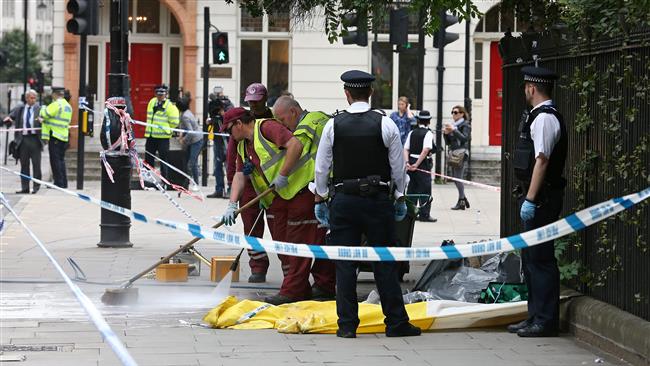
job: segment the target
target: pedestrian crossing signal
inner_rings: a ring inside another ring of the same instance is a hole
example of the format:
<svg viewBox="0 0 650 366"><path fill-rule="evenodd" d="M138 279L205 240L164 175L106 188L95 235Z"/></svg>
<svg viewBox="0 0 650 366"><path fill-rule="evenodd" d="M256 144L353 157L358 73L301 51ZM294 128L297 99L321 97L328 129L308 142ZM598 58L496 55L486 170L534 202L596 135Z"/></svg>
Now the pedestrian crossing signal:
<svg viewBox="0 0 650 366"><path fill-rule="evenodd" d="M224 64L229 63L228 35L227 32L217 32L212 34L212 43L213 59L213 63L218 64Z"/></svg>

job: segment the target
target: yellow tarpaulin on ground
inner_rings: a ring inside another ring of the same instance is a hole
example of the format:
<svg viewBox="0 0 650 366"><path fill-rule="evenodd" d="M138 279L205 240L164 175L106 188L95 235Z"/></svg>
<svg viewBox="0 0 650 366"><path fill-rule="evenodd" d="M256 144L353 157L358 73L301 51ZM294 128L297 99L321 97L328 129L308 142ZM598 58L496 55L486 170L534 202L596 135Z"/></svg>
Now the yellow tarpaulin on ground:
<svg viewBox="0 0 650 366"><path fill-rule="evenodd" d="M325 302L311 301L304 301L276 306L259 301L247 300L239 301L235 296L230 296L208 313L203 320L215 328L242 329L275 329L283 333L335 333L337 329L336 303L332 301ZM512 303L494 304L481 304L442 300L406 304L411 323L425 330L499 326L524 320L527 310L526 301ZM384 317L380 305L360 303L359 308L360 323L357 333L381 333L385 332Z"/></svg>

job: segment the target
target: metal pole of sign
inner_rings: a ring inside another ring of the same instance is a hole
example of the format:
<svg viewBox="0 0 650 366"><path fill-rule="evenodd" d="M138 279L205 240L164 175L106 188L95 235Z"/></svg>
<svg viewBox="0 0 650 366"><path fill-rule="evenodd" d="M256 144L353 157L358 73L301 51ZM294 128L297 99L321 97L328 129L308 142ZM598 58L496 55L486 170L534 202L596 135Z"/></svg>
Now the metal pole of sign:
<svg viewBox="0 0 650 366"><path fill-rule="evenodd" d="M438 64L437 69L438 73L437 88L437 115L436 130L442 130L443 97L443 81L445 68L444 66L444 62L445 32L445 25L442 23L438 31L439 33L440 45L438 51ZM435 172L441 175L441 158L440 154L436 154ZM442 146L442 137L440 133L436 133L436 146ZM444 23L445 16L445 12L442 10L440 19ZM440 182L440 178L436 176L436 183Z"/></svg>
<svg viewBox="0 0 650 366"><path fill-rule="evenodd" d="M465 21L466 22L465 37L465 55L464 86L464 107L468 113L468 117L469 117L467 122L471 122L471 104L469 83L470 75L470 28L471 18L468 17ZM472 180L471 159L471 137L468 144L468 150L469 158L468 156L467 180ZM469 14L469 1L466 8L467 13Z"/></svg>
<svg viewBox="0 0 650 366"><path fill-rule="evenodd" d="M108 93L109 97L117 96L127 98L129 93L128 64L128 18L129 0L111 0L110 5L110 59L109 88ZM114 171L113 177L114 183L110 181L105 166L101 164L102 169L101 190L101 199L122 207L131 208L130 184L131 172L131 162L129 156L107 156L106 158ZM130 241L130 232L131 222L130 218L102 208L100 223L100 242L96 245L101 247L122 248L134 246Z"/></svg>
<svg viewBox="0 0 650 366"><path fill-rule="evenodd" d="M78 136L77 157L76 188L79 190L83 190L84 178L84 164L85 136L84 132L85 124L85 118L88 112L83 108L86 104L86 77L87 35L83 34L80 37L80 49L79 72L79 84L78 107Z"/></svg>
<svg viewBox="0 0 650 366"><path fill-rule="evenodd" d="M9 137L9 133L8 130L5 134L5 148L4 161L4 165L7 165L8 153L8 146L9 142L8 141ZM11 110L10 108L11 100L11 89L9 89L7 93L7 114L9 114Z"/></svg>
<svg viewBox="0 0 650 366"><path fill-rule="evenodd" d="M418 47L417 52L418 58L417 63L418 69L417 92L416 109L420 112L423 108L423 102L424 76L424 72L425 46L424 39L425 39L423 23L424 21L424 8L420 12L418 19Z"/></svg>
<svg viewBox="0 0 650 366"><path fill-rule="evenodd" d="M28 1L24 0L24 7L23 11L24 19L24 32L23 55L23 94L26 94L27 89L28 67L28 50L27 52L28 44Z"/></svg>
<svg viewBox="0 0 650 366"><path fill-rule="evenodd" d="M204 133L208 131L208 126L206 122L208 118L208 100L209 102L208 94L209 72L210 65L209 62L209 53L210 51L209 36L211 24L210 23L210 7L204 7L204 43L203 66L203 71L202 75L203 79L203 113L202 113L203 129ZM208 138L206 134L203 135L202 160L202 180L201 185L205 187L208 182Z"/></svg>

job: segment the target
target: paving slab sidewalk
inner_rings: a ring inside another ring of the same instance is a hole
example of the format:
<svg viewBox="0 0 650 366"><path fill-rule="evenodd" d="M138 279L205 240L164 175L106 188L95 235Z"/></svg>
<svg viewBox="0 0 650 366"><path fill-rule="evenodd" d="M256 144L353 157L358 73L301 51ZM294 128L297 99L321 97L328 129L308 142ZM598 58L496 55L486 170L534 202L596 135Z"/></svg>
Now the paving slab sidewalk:
<svg viewBox="0 0 650 366"><path fill-rule="evenodd" d="M129 249L101 249L95 246L99 239L99 208L51 189L43 189L36 195L17 196L10 193L19 187L16 177L3 172L0 176L0 186L25 221L64 267L70 277L75 275L65 260L71 256L85 272L89 283L77 283L102 312L111 326L140 365L248 365L261 362L265 365L295 364L326 365L494 365L618 365L623 363L584 346L568 335L547 339L522 339L507 333L502 329L480 329L424 333L421 337L396 339L387 338L382 334L366 334L352 340L314 334L296 335L281 334L274 330L242 331L207 329L200 325L201 318L212 306L209 294L214 286L209 280L209 271L203 270L200 277L192 277L188 283L161 286L151 279L140 280L141 301L137 307L107 307L98 300L106 287L115 287L121 281L144 268L189 239L187 235L157 226L132 222L131 237L134 247ZM6 360L24 355L26 359L16 365L119 365L118 361L45 257L19 225L4 212L6 225L0 242L0 341ZM435 185L432 216L438 218L438 223L417 223L413 246L436 246L444 239L453 239L458 243L499 237L499 194L469 187L466 191L472 207L465 211L450 211L457 198L454 185ZM157 192L132 191L133 208L148 215L179 221L188 220ZM218 198L201 202L186 197L174 198L204 225L215 224L211 217L223 213L227 202ZM280 262L271 254L272 265L268 283L259 289L233 288L232 293L240 297L255 298L274 293L281 281ZM196 247L206 256L235 255L237 250L206 241ZM420 275L426 263L413 262L402 288L408 289ZM374 288L370 273L362 273L359 293L366 294ZM100 197L99 182L87 182L84 194ZM249 272L244 257L240 278L247 279ZM240 233L243 227L239 223L229 230ZM234 287L248 285L242 281Z"/></svg>

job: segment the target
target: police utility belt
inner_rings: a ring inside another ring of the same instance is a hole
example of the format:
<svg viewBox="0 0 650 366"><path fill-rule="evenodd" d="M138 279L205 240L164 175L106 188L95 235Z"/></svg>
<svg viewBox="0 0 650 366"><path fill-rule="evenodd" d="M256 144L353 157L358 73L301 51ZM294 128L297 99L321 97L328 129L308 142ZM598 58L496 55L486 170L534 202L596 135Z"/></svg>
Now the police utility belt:
<svg viewBox="0 0 650 366"><path fill-rule="evenodd" d="M347 179L342 180L342 182L334 184L334 191L337 193L342 193L350 195L355 195L363 197L375 197L381 195L389 195L391 190L391 186L390 182L382 182L380 175L373 175L365 178Z"/></svg>

